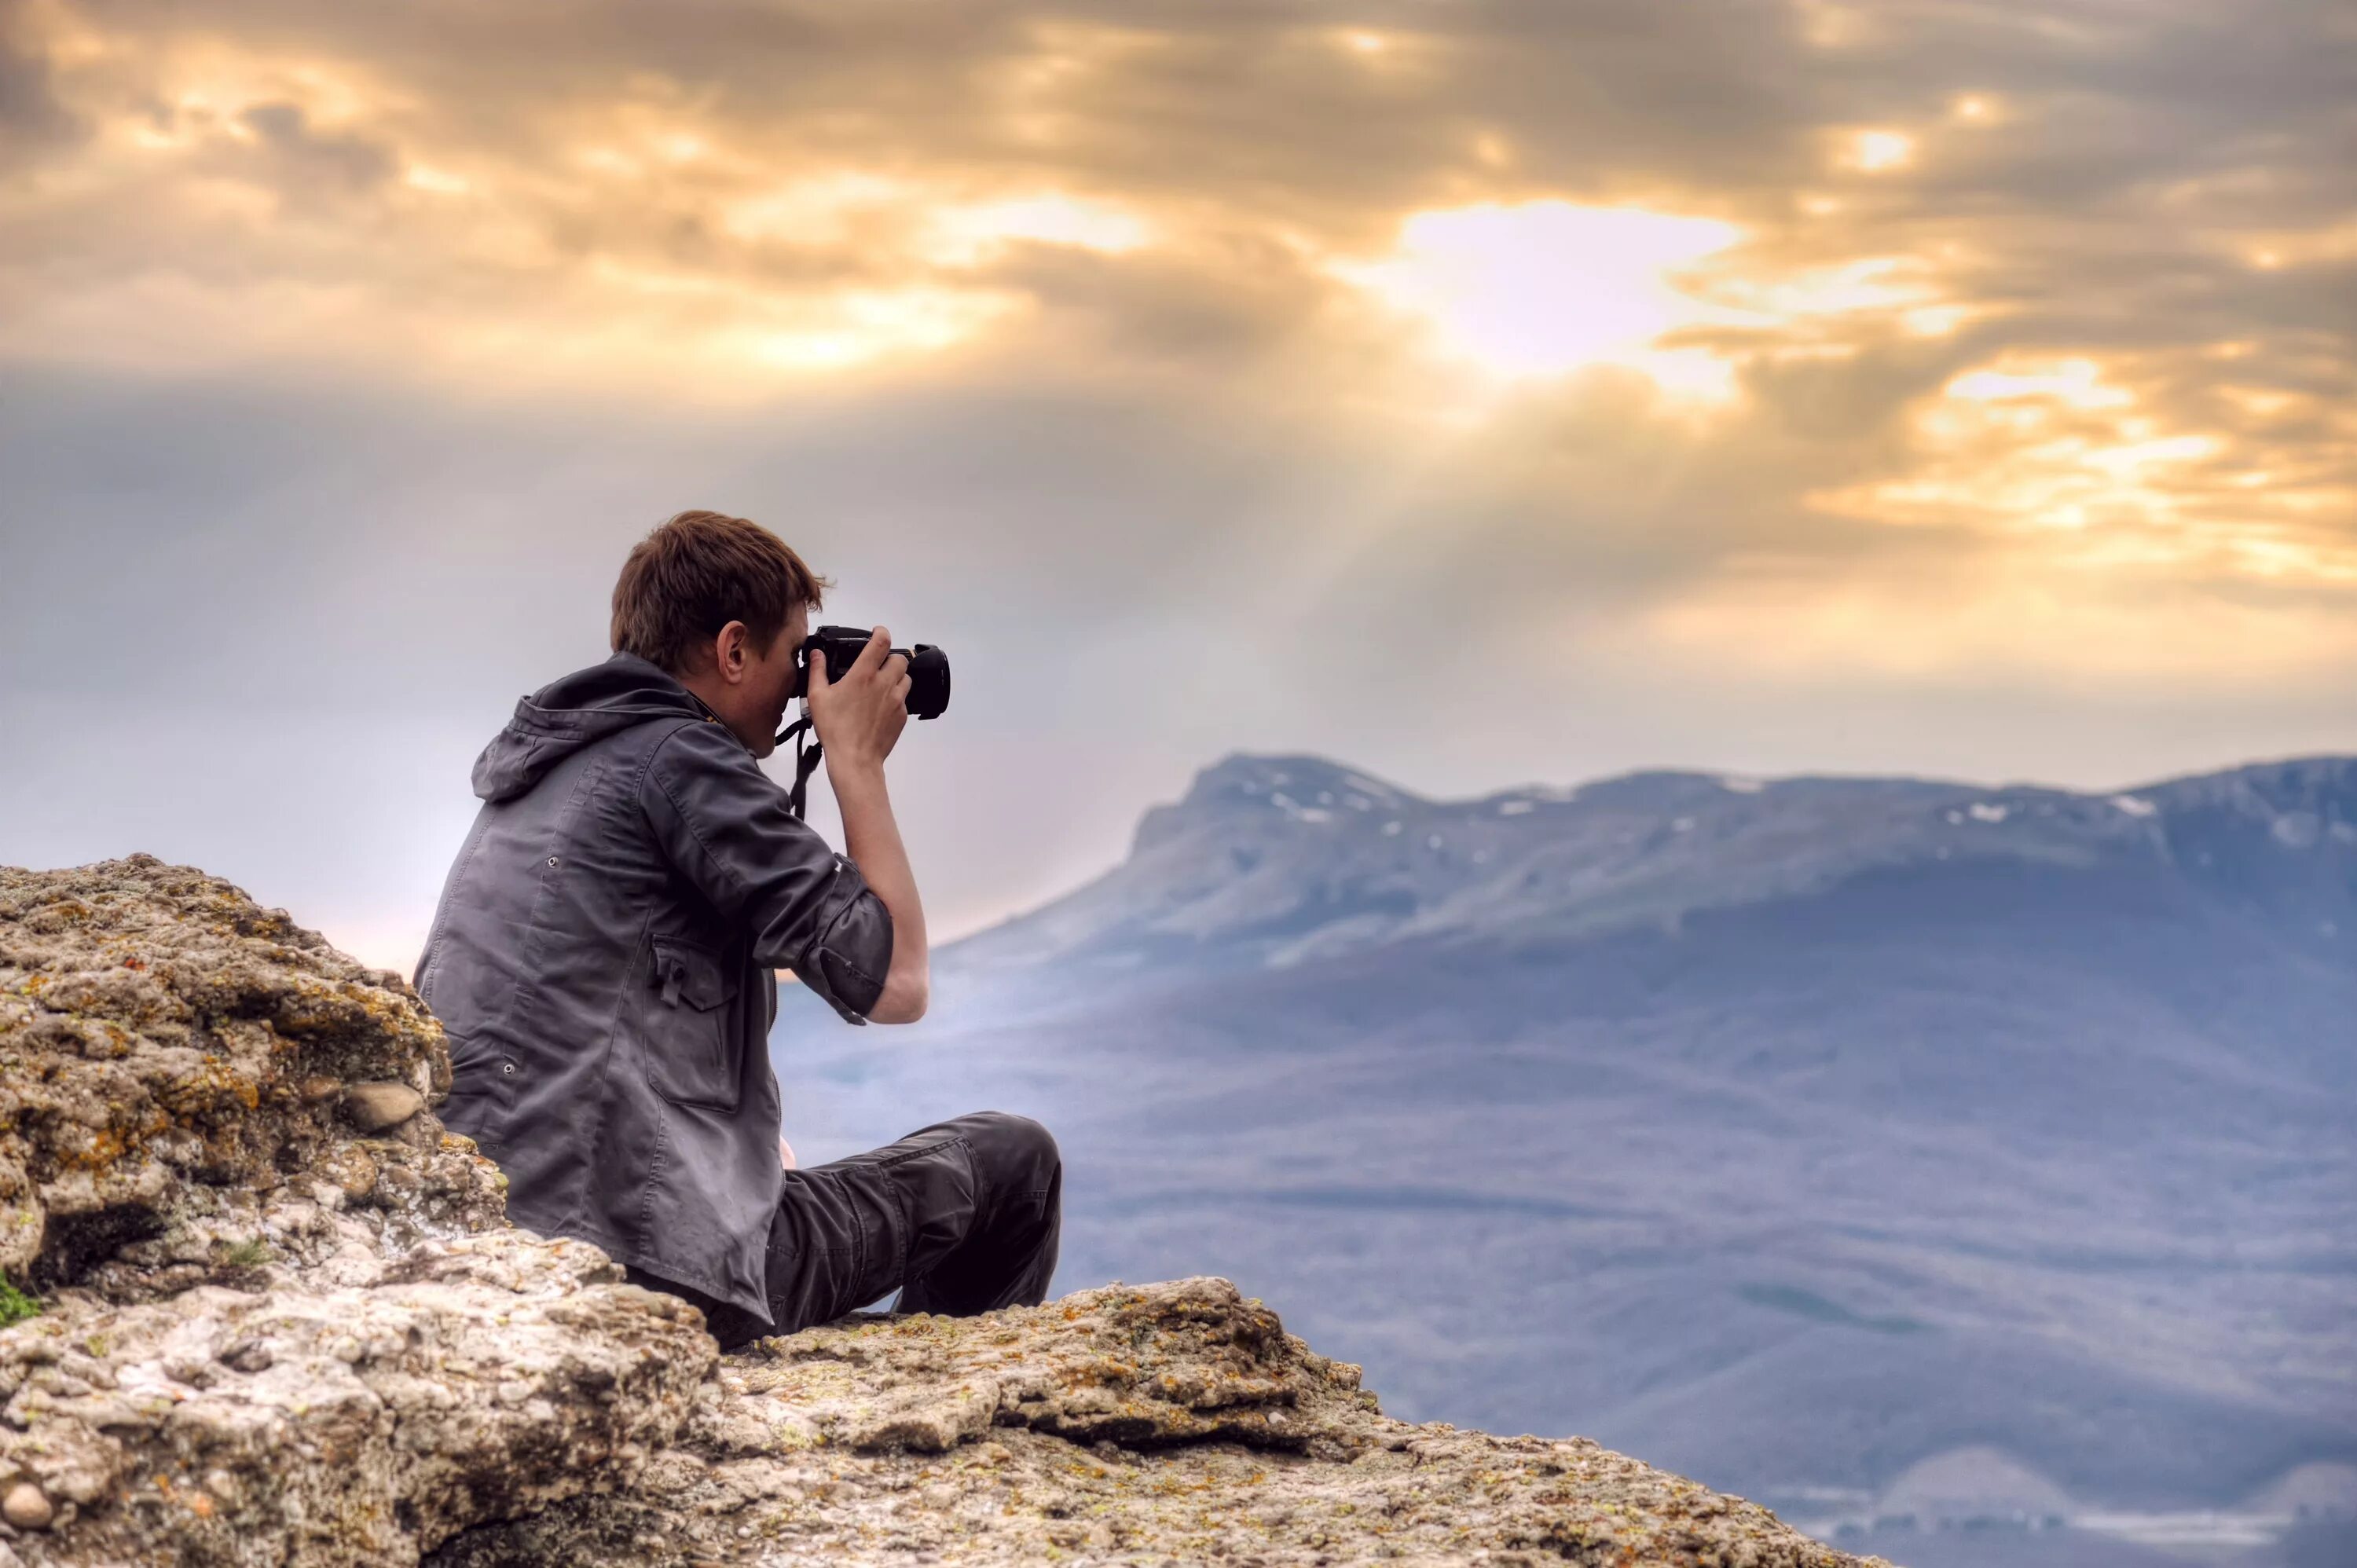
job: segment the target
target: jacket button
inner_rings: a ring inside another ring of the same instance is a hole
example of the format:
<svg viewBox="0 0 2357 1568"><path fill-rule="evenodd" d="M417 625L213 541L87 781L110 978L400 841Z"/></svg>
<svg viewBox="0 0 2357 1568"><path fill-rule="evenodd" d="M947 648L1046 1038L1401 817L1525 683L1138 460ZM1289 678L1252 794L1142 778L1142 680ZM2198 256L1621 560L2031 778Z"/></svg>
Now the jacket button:
<svg viewBox="0 0 2357 1568"><path fill-rule="evenodd" d="M546 863L549 868L554 869L559 867L559 858L555 856L550 856Z"/></svg>
<svg viewBox="0 0 2357 1568"><path fill-rule="evenodd" d="M503 1074L511 1075L516 1071L516 1064L511 1059L502 1059L501 1070Z"/></svg>

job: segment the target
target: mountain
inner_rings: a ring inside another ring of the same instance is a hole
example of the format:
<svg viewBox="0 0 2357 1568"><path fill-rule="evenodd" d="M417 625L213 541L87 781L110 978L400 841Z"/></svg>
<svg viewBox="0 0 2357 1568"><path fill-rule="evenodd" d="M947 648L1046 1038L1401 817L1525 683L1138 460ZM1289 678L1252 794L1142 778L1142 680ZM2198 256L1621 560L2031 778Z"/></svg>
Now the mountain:
<svg viewBox="0 0 2357 1568"><path fill-rule="evenodd" d="M2104 794L1878 779L1752 779L1668 772L1436 801L1313 757L1233 757L1142 819L1125 862L1074 893L944 951L931 1019L879 1047L788 1009L775 1045L801 1145L823 1155L986 1102L1041 1115L1065 1143L1071 1208L1062 1283L1216 1271L1274 1300L1405 1411L1499 1429L1584 1433L1729 1487L1833 1514L1867 1510L1911 1467L1964 1451L1991 1453L2084 1509L2231 1505L2302 1464L2357 1458L2357 757L2293 759Z"/></svg>
<svg viewBox="0 0 2357 1568"><path fill-rule="evenodd" d="M1651 926L1670 930L1695 915L1805 898L1875 875L1936 874L1958 883L2066 871L2150 896L2207 899L2261 912L2295 941L2330 958L2354 922L2350 867L2357 862L2357 762L2328 757L2243 769L2100 797L2038 788L1988 789L1909 779L1798 779L1776 780L1668 772L1634 774L1577 789L1516 789L1469 801L1432 801L1318 758L1233 757L1200 775L1184 800L1146 812L1125 864L1086 888L959 946L958 962L995 968L1082 960L1094 966L1286 967L1403 944L1491 940L1527 945Z"/></svg>

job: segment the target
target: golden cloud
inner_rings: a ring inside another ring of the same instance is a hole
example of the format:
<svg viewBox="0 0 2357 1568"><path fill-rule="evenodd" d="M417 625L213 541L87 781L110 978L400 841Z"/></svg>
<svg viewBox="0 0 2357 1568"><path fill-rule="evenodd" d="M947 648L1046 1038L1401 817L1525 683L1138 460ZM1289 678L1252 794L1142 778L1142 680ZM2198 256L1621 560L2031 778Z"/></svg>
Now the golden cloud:
<svg viewBox="0 0 2357 1568"><path fill-rule="evenodd" d="M315 371L511 397L616 395L747 402L905 378L984 388L1007 375L1168 379L1176 403L1320 408L1334 446L1420 441L1419 490L1482 491L1507 440L1562 441L1516 424L1535 389L1608 386L1663 474L1713 473L1715 554L1665 575L1644 621L1672 649L1748 647L1777 623L1776 660L1927 670L1998 658L2008 637L2100 645L2147 669L2238 657L2255 669L2348 669L2347 596L2357 592L2357 442L2345 314L2324 305L2357 254L2336 171L2287 138L2238 146L2233 170L2163 128L2187 109L2118 71L2079 91L2053 91L1973 37L1948 44L1868 9L1815 1L1724 38L1647 7L1610 36L1469 16L1414 30L1145 13L1083 25L997 6L925 10L923 20L813 9L700 20L613 4L561 33L491 4L429 27L380 14L68 6L53 0L21 11L12 46L38 62L56 133L0 183L0 356L136 375ZM1945 569L1892 575L1876 534L1938 541Z"/></svg>

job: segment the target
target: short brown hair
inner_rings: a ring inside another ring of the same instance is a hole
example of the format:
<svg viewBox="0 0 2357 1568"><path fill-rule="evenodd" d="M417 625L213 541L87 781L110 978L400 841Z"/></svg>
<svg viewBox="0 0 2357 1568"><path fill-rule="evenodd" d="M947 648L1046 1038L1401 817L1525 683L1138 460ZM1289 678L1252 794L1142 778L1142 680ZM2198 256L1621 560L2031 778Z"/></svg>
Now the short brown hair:
<svg viewBox="0 0 2357 1568"><path fill-rule="evenodd" d="M633 653L676 675L691 672L705 661L710 642L729 621L743 621L765 657L797 606L819 608L827 581L815 575L797 553L771 532L748 520L701 510L677 512L634 546L624 564L613 593L610 645L615 651Z"/></svg>

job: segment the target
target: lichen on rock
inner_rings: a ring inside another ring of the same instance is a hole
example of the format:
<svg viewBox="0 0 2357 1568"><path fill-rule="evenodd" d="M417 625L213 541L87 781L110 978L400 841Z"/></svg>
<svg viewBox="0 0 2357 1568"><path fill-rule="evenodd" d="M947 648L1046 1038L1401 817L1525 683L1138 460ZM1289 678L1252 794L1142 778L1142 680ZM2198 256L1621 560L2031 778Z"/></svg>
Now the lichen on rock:
<svg viewBox="0 0 2357 1568"><path fill-rule="evenodd" d="M217 878L141 856L65 872L0 871L0 1267L44 1297L41 1314L0 1329L0 1563L660 1564L911 1561L1168 1563L1227 1556L1275 1564L1372 1559L1828 1568L1855 1561L1789 1530L1766 1511L1577 1439L1506 1438L1385 1418L1354 1367L1321 1358L1222 1279L1108 1287L969 1319L865 1314L721 1357L692 1307L630 1284L597 1248L507 1226L498 1172L431 1114L450 1071L438 1026L399 976L365 968Z"/></svg>
<svg viewBox="0 0 2357 1568"><path fill-rule="evenodd" d="M400 978L360 965L277 911L262 909L230 884L145 855L66 872L33 873L0 867L0 1269L37 1290L87 1280L91 1268L189 1218L192 1189L256 1195L309 1177L350 1136L325 1107L304 1094L307 1082L393 1082L424 1097L447 1090L449 1066L439 1026ZM410 1165L437 1167L429 1202L386 1205L414 1222L475 1228L499 1220L500 1202L488 1176L450 1161L424 1136L409 1140ZM120 1273L126 1289L156 1287L136 1267ZM167 1291L191 1283L184 1271L161 1285Z"/></svg>

